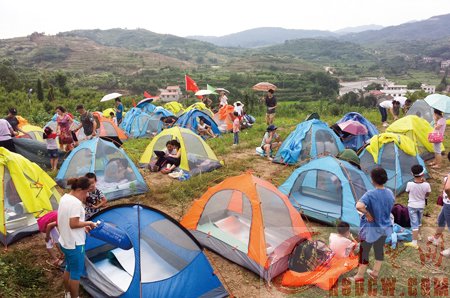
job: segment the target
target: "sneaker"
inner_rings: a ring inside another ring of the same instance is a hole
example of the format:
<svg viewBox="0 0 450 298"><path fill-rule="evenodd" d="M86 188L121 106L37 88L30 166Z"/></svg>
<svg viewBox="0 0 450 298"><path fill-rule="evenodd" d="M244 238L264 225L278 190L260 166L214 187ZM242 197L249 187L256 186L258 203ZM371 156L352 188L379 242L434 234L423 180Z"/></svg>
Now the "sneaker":
<svg viewBox="0 0 450 298"><path fill-rule="evenodd" d="M428 238L427 239L429 243L430 241L433 245L438 246L442 241L441 237L437 238L436 238L433 236L428 236Z"/></svg>
<svg viewBox="0 0 450 298"><path fill-rule="evenodd" d="M389 126L389 124L387 123L383 123L382 126L385 127Z"/></svg>
<svg viewBox="0 0 450 298"><path fill-rule="evenodd" d="M403 246L411 247L417 249L420 247L415 243L411 242L407 242L403 244L405 245Z"/></svg>
<svg viewBox="0 0 450 298"><path fill-rule="evenodd" d="M447 249L446 249L440 252L441 255L445 257L450 258L450 248L449 248Z"/></svg>

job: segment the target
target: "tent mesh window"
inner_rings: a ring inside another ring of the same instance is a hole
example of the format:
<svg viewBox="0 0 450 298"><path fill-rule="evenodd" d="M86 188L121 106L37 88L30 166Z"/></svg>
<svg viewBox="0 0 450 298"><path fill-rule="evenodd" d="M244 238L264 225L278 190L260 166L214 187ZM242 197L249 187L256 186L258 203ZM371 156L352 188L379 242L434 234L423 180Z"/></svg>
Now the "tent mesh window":
<svg viewBox="0 0 450 298"><path fill-rule="evenodd" d="M335 216L340 216L342 207L342 187L341 182L337 176L330 172L322 170L309 170L300 174L293 185L290 196L294 198L303 208L313 211L316 211L333 214Z"/></svg>
<svg viewBox="0 0 450 298"><path fill-rule="evenodd" d="M346 167L344 171L349 173L350 178L349 176L349 181L352 185L353 189L355 193L355 202L359 201L360 198L364 195L367 190L367 188L362 177L361 176L361 172L357 172L357 171L349 167L348 168Z"/></svg>
<svg viewBox="0 0 450 298"><path fill-rule="evenodd" d="M396 168L397 162L396 164L397 155L396 150L397 152L395 144L391 142L384 145L382 149L381 154L379 157L379 165L386 170L388 176L388 180L387 185L391 188L397 188L395 187L396 179L396 175L397 171ZM402 150L397 150L400 151Z"/></svg>
<svg viewBox="0 0 450 298"><path fill-rule="evenodd" d="M92 149L84 148L77 151L70 160L67 170L65 174L64 180L66 180L71 177L76 177L83 176L87 173L91 171L91 170L90 166L92 162L93 152L90 150Z"/></svg>
<svg viewBox="0 0 450 298"><path fill-rule="evenodd" d="M140 256L141 264L149 264L149 266L141 266L141 282L146 283L160 281L172 277L189 265L201 252L199 248L186 233L173 223L165 218L154 222L140 228Z"/></svg>
<svg viewBox="0 0 450 298"><path fill-rule="evenodd" d="M103 121L102 124L104 131L106 136L118 136L118 135L115 128L114 128L112 124L106 121Z"/></svg>
<svg viewBox="0 0 450 298"><path fill-rule="evenodd" d="M334 138L329 131L322 129L318 129L315 133L315 143L317 155L320 155L326 153L336 156L339 152L338 147Z"/></svg>
<svg viewBox="0 0 450 298"><path fill-rule="evenodd" d="M278 246L295 235L289 211L283 200L274 192L257 184L257 190L261 203L261 210L262 214L267 252L269 254L275 250Z"/></svg>
<svg viewBox="0 0 450 298"><path fill-rule="evenodd" d="M300 154L300 160L304 160L310 157L311 151L311 130L307 132L302 142L302 148Z"/></svg>
<svg viewBox="0 0 450 298"><path fill-rule="evenodd" d="M250 202L247 196L242 192L235 190L223 190L212 195L205 207L198 224L197 230L204 232L232 246L247 254L249 244L250 230L252 219L252 211Z"/></svg>
<svg viewBox="0 0 450 298"><path fill-rule="evenodd" d="M413 175L411 173L411 166L419 163L416 156L412 156L405 153L401 150L398 150L398 157L400 164L401 173L403 182L410 181L414 179Z"/></svg>

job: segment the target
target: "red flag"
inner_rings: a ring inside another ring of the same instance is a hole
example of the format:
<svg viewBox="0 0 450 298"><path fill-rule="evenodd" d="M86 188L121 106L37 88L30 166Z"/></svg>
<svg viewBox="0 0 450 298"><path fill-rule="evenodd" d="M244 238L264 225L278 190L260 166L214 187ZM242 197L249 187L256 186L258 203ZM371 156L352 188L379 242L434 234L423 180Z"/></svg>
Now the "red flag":
<svg viewBox="0 0 450 298"><path fill-rule="evenodd" d="M199 89L195 81L192 79L187 75L185 75L186 91L190 91L194 92L194 93L198 91Z"/></svg>
<svg viewBox="0 0 450 298"><path fill-rule="evenodd" d="M132 98L132 103L133 107L136 107L136 104L134 98Z"/></svg>
<svg viewBox="0 0 450 298"><path fill-rule="evenodd" d="M152 98L153 97L149 92L145 91L144 92L143 94L145 98Z"/></svg>

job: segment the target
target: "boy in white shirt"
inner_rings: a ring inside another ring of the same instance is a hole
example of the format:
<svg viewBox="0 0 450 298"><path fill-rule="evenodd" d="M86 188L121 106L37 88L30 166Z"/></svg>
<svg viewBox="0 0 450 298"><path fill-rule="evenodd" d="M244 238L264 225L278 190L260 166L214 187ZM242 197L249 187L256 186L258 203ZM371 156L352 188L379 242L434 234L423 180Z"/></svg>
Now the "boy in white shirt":
<svg viewBox="0 0 450 298"><path fill-rule="evenodd" d="M412 242L405 243L405 246L409 246L418 249L417 241L419 237L419 229L421 225L422 221L423 212L426 204L426 199L431 192L431 188L429 183L425 181L424 176L424 170L423 166L419 165L414 165L411 167L411 171L414 177L413 181L407 183L406 190L409 194L408 209L410 220L413 236Z"/></svg>
<svg viewBox="0 0 450 298"><path fill-rule="evenodd" d="M349 257L350 254L354 249L356 245L356 241L353 238L350 232L350 226L347 222L341 221L337 227L337 233L331 233L329 239L329 246L331 250L335 253L335 258L344 258Z"/></svg>

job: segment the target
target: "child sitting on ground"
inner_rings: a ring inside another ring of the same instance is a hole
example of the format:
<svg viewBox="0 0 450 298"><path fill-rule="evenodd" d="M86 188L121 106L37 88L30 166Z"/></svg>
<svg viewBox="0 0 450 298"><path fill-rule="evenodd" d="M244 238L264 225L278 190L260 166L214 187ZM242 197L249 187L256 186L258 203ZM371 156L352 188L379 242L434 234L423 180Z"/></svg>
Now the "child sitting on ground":
<svg viewBox="0 0 450 298"><path fill-rule="evenodd" d="M166 167L161 170L161 173L166 174L167 174L171 173L174 169L180 165L181 159L181 144L176 140L170 140L171 144L175 153L171 153L166 155L165 158L167 163Z"/></svg>
<svg viewBox="0 0 450 298"><path fill-rule="evenodd" d="M262 150L270 161L274 159L272 157L273 151L273 150L279 148L281 144L281 142L279 136L276 132L277 128L275 125L271 124L267 128L262 140L261 144L261 148Z"/></svg>
<svg viewBox="0 0 450 298"><path fill-rule="evenodd" d="M197 129L199 135L202 136L209 136L213 138L217 137L216 136L213 132L211 128L212 127L207 124L206 124L203 117L199 117L199 121Z"/></svg>
<svg viewBox="0 0 450 298"><path fill-rule="evenodd" d="M419 238L420 228L422 221L423 212L426 204L426 197L428 197L431 192L431 188L429 183L425 181L424 176L424 170L423 166L419 165L414 165L411 167L411 171L414 177L413 181L407 183L406 190L409 194L408 205L408 209L410 220L412 230L413 238L412 242L405 243L405 246L409 246L418 249L417 241Z"/></svg>
<svg viewBox="0 0 450 298"><path fill-rule="evenodd" d="M87 177L91 183L91 184L85 206L86 218L87 219L91 217L98 212L99 212L103 206L103 208L107 206L107 200L105 196L102 191L97 188L96 187L97 178L95 174L96 173L88 173L84 176Z"/></svg>
<svg viewBox="0 0 450 298"><path fill-rule="evenodd" d="M43 139L46 141L46 145L48 153L50 157L51 170L54 171L58 170L57 169L58 159L58 145L56 141L57 136L49 126L45 127L43 135Z"/></svg>
<svg viewBox="0 0 450 298"><path fill-rule="evenodd" d="M337 233L331 233L329 239L329 245L330 249L334 252L336 258L345 258L349 257L351 253L355 248L357 243L353 237L350 232L350 226L347 222L341 221L337 227Z"/></svg>
<svg viewBox="0 0 450 298"><path fill-rule="evenodd" d="M51 257L53 261L47 261L47 263L53 266L59 267L63 262L64 257L61 257L63 254L59 247L59 232L57 228L57 211L51 211L41 217L37 220L39 230L45 237L46 248L48 253ZM54 247L58 248L57 249L59 253L55 252Z"/></svg>

